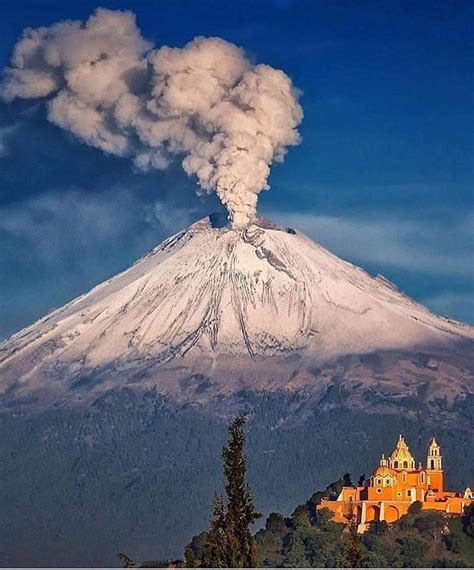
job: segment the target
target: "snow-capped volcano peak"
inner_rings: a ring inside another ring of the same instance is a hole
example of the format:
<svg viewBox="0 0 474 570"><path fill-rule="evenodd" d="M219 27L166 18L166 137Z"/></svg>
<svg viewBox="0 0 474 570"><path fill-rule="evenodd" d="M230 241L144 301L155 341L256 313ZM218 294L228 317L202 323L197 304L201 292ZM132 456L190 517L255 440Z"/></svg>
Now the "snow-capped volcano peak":
<svg viewBox="0 0 474 570"><path fill-rule="evenodd" d="M176 360L191 366L203 359L258 358L296 354L321 360L343 355L445 343L474 337L472 328L434 315L425 308L406 297L382 277L373 278L357 267L340 259L298 232L260 220L242 230L218 227L208 217L166 240L128 269L10 338L0 351L0 376L14 377L26 383L40 372L66 370L75 377L85 370L99 370L105 366L143 368L156 367Z"/></svg>

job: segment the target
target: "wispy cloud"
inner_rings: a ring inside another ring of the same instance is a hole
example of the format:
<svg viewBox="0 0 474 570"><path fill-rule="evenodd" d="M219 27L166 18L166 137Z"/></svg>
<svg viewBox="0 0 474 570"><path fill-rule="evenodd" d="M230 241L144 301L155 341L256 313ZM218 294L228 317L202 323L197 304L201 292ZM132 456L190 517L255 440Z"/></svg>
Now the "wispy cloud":
<svg viewBox="0 0 474 570"><path fill-rule="evenodd" d="M13 126L0 127L0 159L8 154L8 147L7 140L9 136L17 130L17 125L11 125Z"/></svg>
<svg viewBox="0 0 474 570"><path fill-rule="evenodd" d="M139 200L135 192L121 187L114 187L99 194L86 193L76 190L48 192L21 202L11 204L0 209L0 275L0 288L2 299L0 310L0 339L28 324L55 306L59 306L126 267L165 238L186 226L204 213L193 207L186 209L162 202Z"/></svg>
<svg viewBox="0 0 474 570"><path fill-rule="evenodd" d="M431 220L406 220L393 219L375 214L365 217L353 217L319 216L314 214L273 212L270 216L284 224L294 226L338 255L356 263L369 263L381 267L394 267L416 272L464 277L474 277L474 215L468 214L435 222Z"/></svg>
<svg viewBox="0 0 474 570"><path fill-rule="evenodd" d="M473 292L449 292L422 299L423 303L435 312L442 315L447 315L469 322L474 322L474 296Z"/></svg>

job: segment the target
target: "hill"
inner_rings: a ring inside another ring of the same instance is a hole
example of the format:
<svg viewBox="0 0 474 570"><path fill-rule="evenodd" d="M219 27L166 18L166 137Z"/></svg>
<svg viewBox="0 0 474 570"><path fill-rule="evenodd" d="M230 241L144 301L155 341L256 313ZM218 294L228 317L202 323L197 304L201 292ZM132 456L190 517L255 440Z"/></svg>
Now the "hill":
<svg viewBox="0 0 474 570"><path fill-rule="evenodd" d="M409 513L390 525L384 522L373 523L367 532L361 535L357 534L355 525L345 525L332 522L330 510L324 509L316 512L316 506L323 497L337 497L343 485L351 484L348 473L344 478L331 484L323 491L314 493L307 502L298 506L289 518L277 513L271 513L262 529L255 534L258 556L258 566L288 568L303 567L354 567L377 568L408 567L472 567L474 563L474 506L469 507L463 516L449 516L438 511L421 510L416 502L412 506ZM194 537L189 546L193 554L193 562L198 568L203 552L205 532Z"/></svg>
<svg viewBox="0 0 474 570"><path fill-rule="evenodd" d="M329 510L316 511L315 506L322 497L337 495L344 482L340 480L328 486L323 492L316 493L304 504L297 507L288 519L273 512L267 519L265 528L256 534L261 567L389 567L472 567L474 563L474 508L470 507L463 517L451 517L437 511L422 511L417 508L417 503L413 504L409 513L393 524L388 525L384 522L374 523L366 533L357 536L353 527L332 522Z"/></svg>

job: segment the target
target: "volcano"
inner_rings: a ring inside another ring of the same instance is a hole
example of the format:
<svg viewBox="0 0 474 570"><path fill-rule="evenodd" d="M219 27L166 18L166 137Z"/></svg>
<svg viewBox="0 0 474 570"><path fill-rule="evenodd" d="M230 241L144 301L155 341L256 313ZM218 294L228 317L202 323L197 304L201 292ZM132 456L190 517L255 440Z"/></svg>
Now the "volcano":
<svg viewBox="0 0 474 570"><path fill-rule="evenodd" d="M216 215L197 222L163 242L128 269L15 335L5 343L0 352L1 389L11 397L32 397L64 402L95 397L105 390L125 385L156 386L158 392L183 400L207 399L241 389L306 389L320 392L328 382L308 372L308 368L332 366L343 356L355 356L360 363L362 355L437 349L442 354L471 346L474 335L471 327L436 316L398 291L396 287L381 276L373 278L360 268L340 259L295 230L260 220L243 230L232 230L222 224ZM446 370L442 379L438 369L436 390L454 395L462 392L466 374L457 368L455 375ZM207 389L198 391L183 388L183 381L192 377L205 380ZM435 359L430 367L439 368Z"/></svg>
<svg viewBox="0 0 474 570"><path fill-rule="evenodd" d="M328 251L297 231L259 218L245 229L230 229L218 215L209 216L163 242L128 269L11 337L0 348L0 456L9 460L0 462L0 536L7 538L0 547L0 561L6 565L111 565L116 552L126 550L140 558L180 556L185 542L206 526L212 494L219 485L219 455L228 419L242 410L249 414L249 460L251 481L260 511L286 510L349 469L357 475L377 460L376 453L402 431L418 446L435 432L453 468L447 482L460 487L473 483L474 463L471 451L474 418L473 328L434 314L399 291L382 276L374 277Z"/></svg>

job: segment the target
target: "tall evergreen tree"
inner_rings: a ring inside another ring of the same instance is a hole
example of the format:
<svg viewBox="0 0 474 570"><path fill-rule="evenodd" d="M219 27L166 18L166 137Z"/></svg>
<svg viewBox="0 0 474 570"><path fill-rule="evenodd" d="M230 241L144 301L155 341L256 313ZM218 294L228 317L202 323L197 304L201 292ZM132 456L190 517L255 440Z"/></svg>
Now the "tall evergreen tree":
<svg viewBox="0 0 474 570"><path fill-rule="evenodd" d="M247 464L244 451L246 439L243 427L246 422L246 415L240 415L229 426L228 432L229 436L228 445L224 448L222 453L224 472L227 482L225 488L228 500L226 518L226 527L230 540L230 561L237 563L228 565L236 567L255 567L257 563L255 545L251 532L250 527L262 515L255 510L251 492L246 477Z"/></svg>
<svg viewBox="0 0 474 570"><path fill-rule="evenodd" d="M262 515L255 510L251 492L246 477L247 464L244 451L246 440L245 434L243 429L246 422L246 415L240 415L230 425L228 429L228 444L222 451L223 467L226 483L225 487L227 502L225 507L221 498L216 497L213 504L213 516L205 546L202 564L209 567L255 567L257 563L256 547L251 532L251 525Z"/></svg>

